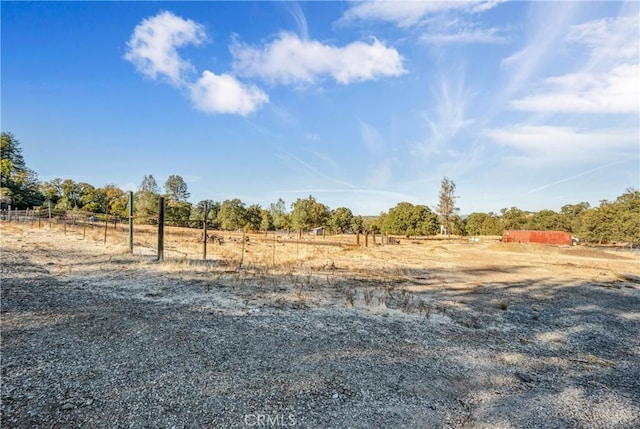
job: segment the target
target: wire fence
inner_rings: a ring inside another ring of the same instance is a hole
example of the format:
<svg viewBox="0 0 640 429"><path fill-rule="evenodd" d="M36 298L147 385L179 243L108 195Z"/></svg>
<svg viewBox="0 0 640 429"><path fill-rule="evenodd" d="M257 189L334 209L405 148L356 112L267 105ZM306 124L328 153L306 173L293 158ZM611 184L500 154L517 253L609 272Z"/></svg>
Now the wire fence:
<svg viewBox="0 0 640 429"><path fill-rule="evenodd" d="M83 239L128 248L131 253L150 256L161 260L165 258L196 261L214 261L235 266L274 267L288 266L311 261L326 265L332 265L331 260L337 253L360 248L399 244L401 238L376 234L329 234L319 229L304 233L295 231L278 231L256 232L215 230L209 225L205 228L204 221L194 222L199 228L169 226L158 218L133 218L74 210L62 210L44 207L30 210L0 210L0 221L31 228L48 229L54 232L79 236Z"/></svg>

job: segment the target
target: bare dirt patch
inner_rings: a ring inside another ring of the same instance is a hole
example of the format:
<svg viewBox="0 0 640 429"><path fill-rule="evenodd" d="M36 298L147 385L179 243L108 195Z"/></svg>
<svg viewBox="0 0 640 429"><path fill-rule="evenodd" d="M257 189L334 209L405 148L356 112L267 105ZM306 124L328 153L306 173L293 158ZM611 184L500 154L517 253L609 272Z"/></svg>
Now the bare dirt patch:
<svg viewBox="0 0 640 429"><path fill-rule="evenodd" d="M342 245L319 247L279 243L278 264L272 267L274 241L251 236L244 265L237 265L237 248L220 246L212 249L212 261L188 261L178 253L161 264L148 255L129 255L124 244L99 244L76 234L1 224L2 262L2 427L261 427L307 427L311 428L434 427L573 427L632 428L640 425L640 284L618 277L621 272L640 275L638 256L598 250L441 241L363 248Z"/></svg>

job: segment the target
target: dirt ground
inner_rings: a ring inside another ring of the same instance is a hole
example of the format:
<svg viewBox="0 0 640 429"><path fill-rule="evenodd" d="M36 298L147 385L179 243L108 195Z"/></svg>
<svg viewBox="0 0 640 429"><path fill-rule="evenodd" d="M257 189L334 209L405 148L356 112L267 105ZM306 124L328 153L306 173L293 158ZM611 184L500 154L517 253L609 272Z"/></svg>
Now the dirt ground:
<svg viewBox="0 0 640 429"><path fill-rule="evenodd" d="M147 248L129 256L126 245L85 240L81 232L28 227L2 222L0 226L1 264L1 312L2 428L134 427L237 428L276 427L327 428L640 428L640 284L628 279L640 275L640 255L588 248L454 241L402 241L401 245L360 247L349 245L315 246L251 237L238 261L238 243L212 246L209 261L198 261L170 250L164 263L158 263Z"/></svg>

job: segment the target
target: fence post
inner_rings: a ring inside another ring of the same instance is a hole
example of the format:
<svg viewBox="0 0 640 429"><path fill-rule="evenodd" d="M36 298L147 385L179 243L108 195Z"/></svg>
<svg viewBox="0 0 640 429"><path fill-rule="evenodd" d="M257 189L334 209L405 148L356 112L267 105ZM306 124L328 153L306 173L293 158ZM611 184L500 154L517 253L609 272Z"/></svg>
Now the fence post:
<svg viewBox="0 0 640 429"><path fill-rule="evenodd" d="M356 246L359 246L360 244L360 231L357 231L356 234Z"/></svg>
<svg viewBox="0 0 640 429"><path fill-rule="evenodd" d="M243 230L242 242L241 251L241 257L240 261L239 268L242 268L244 256L245 243L246 239L246 231Z"/></svg>
<svg viewBox="0 0 640 429"><path fill-rule="evenodd" d="M157 254L158 252L157 261L164 261L164 222L165 212L164 201L165 203L164 197L159 197L158 214L158 237Z"/></svg>
<svg viewBox="0 0 640 429"><path fill-rule="evenodd" d="M63 219L63 226L64 234L66 234L67 230L67 212L65 209Z"/></svg>
<svg viewBox="0 0 640 429"><path fill-rule="evenodd" d="M369 233L367 230L365 233L365 247L368 247L368 243Z"/></svg>
<svg viewBox="0 0 640 429"><path fill-rule="evenodd" d="M133 200L134 196L133 191L130 191L129 194L129 251L132 255L133 253L133 221L134 205Z"/></svg>
<svg viewBox="0 0 640 429"><path fill-rule="evenodd" d="M48 211L49 225L49 229L53 228L52 227L52 220L51 205L51 201L49 201L48 206Z"/></svg>
<svg viewBox="0 0 640 429"><path fill-rule="evenodd" d="M376 246L376 236L375 231L372 231L372 239L374 247Z"/></svg>
<svg viewBox="0 0 640 429"><path fill-rule="evenodd" d="M204 203L203 210L204 214L203 223L203 260L207 260L207 243L208 239L207 230L207 216L208 208L206 200Z"/></svg>
<svg viewBox="0 0 640 429"><path fill-rule="evenodd" d="M272 260L272 265L275 269L275 262L276 244L276 235L277 231L274 231L273 237L273 241Z"/></svg>
<svg viewBox="0 0 640 429"><path fill-rule="evenodd" d="M106 244L107 237L108 221L108 213L109 212L105 213L105 221L104 238L104 244Z"/></svg>

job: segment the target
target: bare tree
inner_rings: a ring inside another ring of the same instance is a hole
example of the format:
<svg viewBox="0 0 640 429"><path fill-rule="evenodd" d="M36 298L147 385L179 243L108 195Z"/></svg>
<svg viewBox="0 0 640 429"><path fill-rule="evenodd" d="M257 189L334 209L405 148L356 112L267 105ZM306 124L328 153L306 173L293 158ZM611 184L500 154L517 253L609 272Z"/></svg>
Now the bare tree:
<svg viewBox="0 0 640 429"><path fill-rule="evenodd" d="M454 218L459 209L455 206L455 202L458 197L455 194L456 185L452 180L444 176L441 183L441 187L439 199L439 203L437 209L445 234L450 235Z"/></svg>

